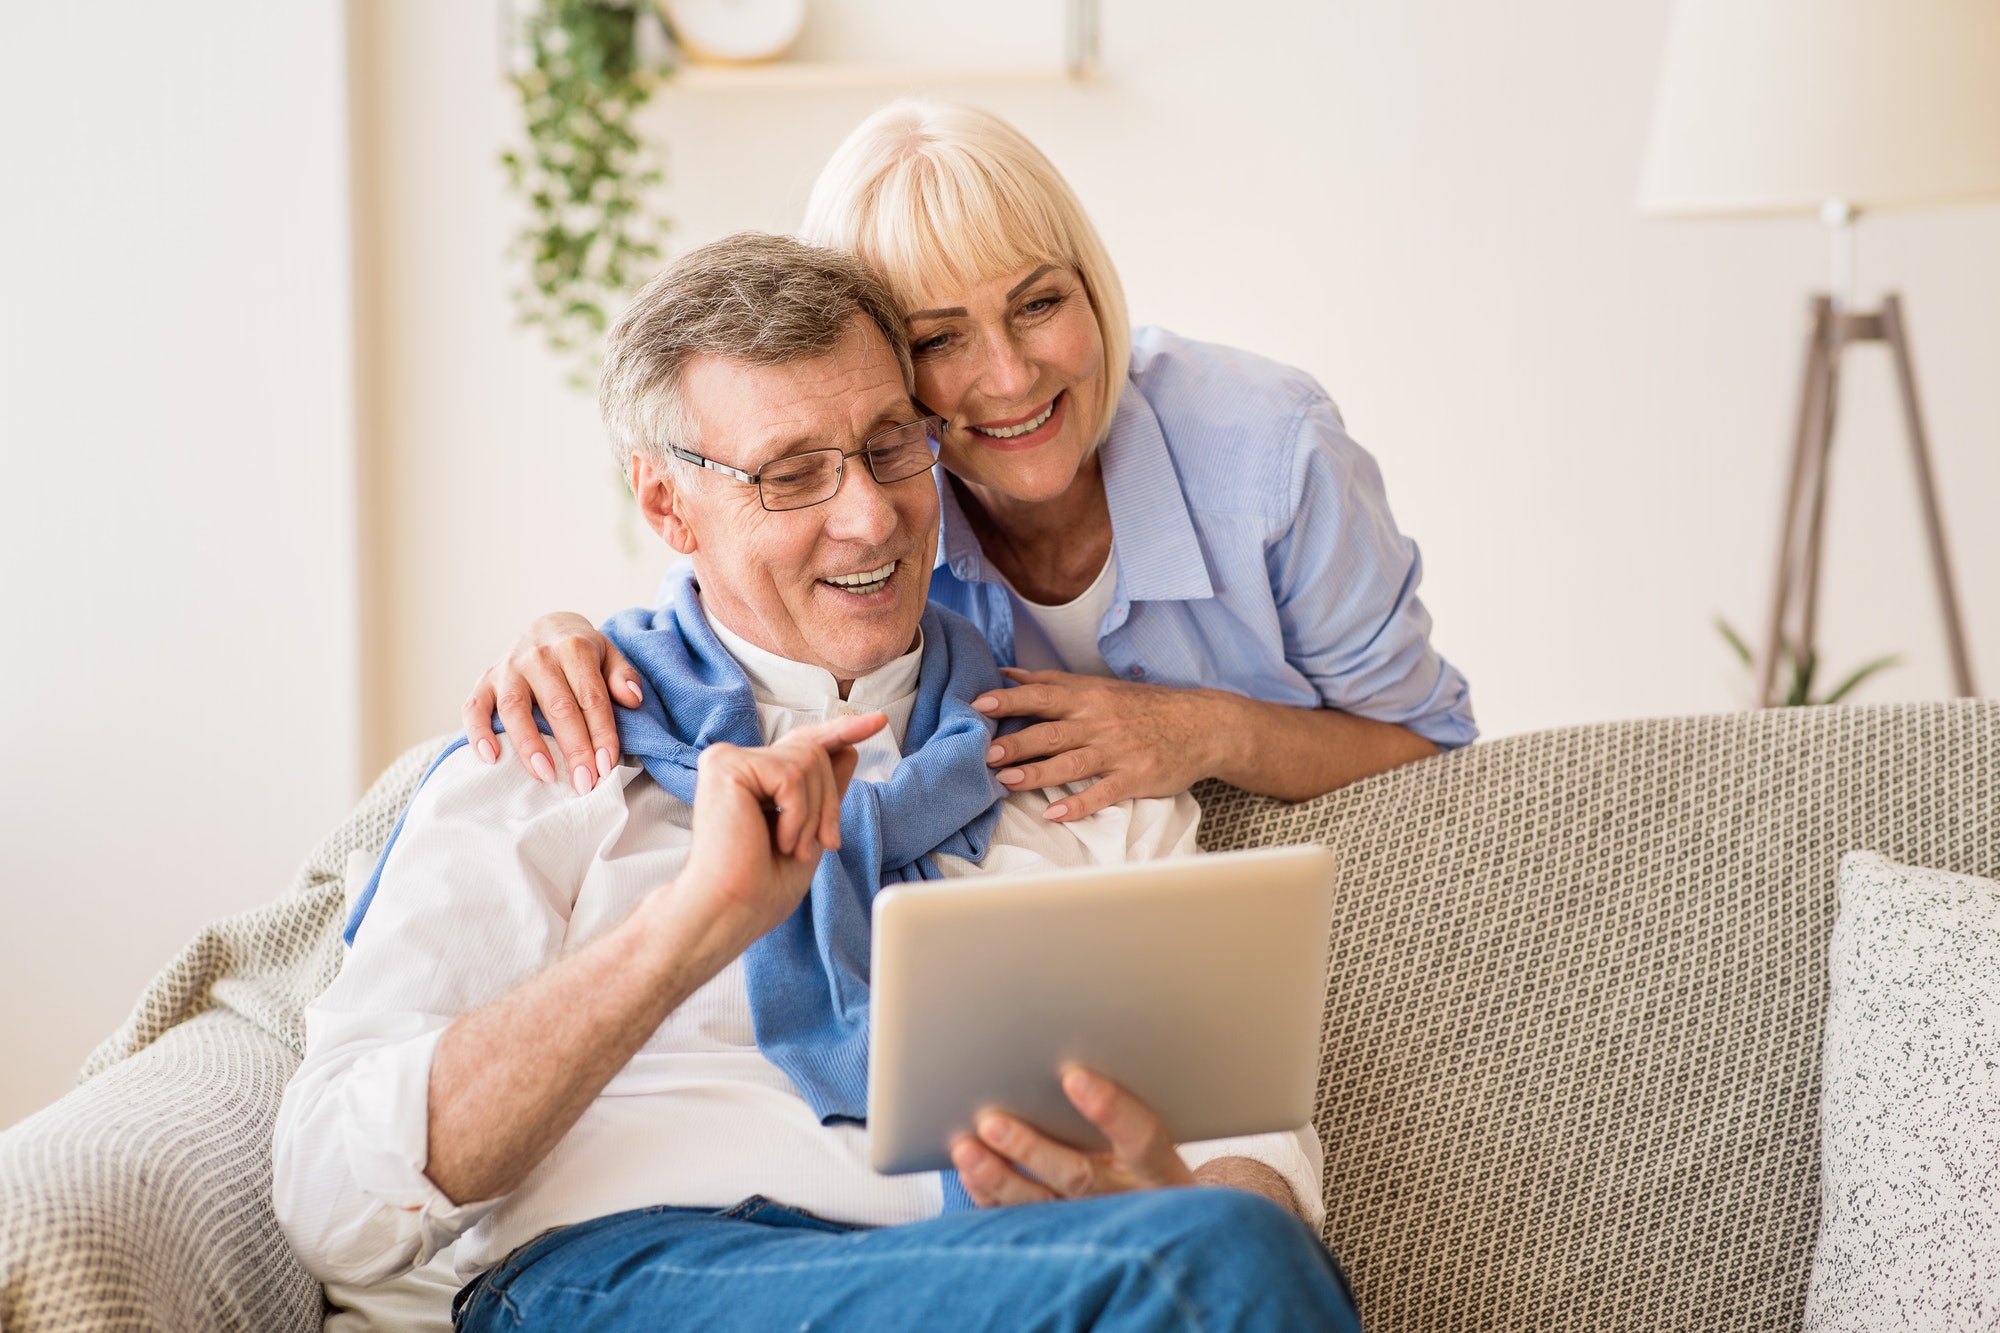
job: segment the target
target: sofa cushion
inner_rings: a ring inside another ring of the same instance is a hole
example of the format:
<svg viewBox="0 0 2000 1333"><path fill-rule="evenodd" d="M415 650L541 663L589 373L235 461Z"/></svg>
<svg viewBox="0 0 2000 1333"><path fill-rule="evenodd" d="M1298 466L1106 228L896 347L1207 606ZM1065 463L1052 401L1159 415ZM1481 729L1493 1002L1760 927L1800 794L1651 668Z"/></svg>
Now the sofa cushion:
<svg viewBox="0 0 2000 1333"><path fill-rule="evenodd" d="M1990 1329L2000 1322L2000 883L1974 876L1903 866L1868 851L1844 856L1838 875L1839 908L1829 947L1830 997L1823 1062L1821 1183L1822 1215L1807 1308L1807 1330Z"/></svg>
<svg viewBox="0 0 2000 1333"><path fill-rule="evenodd" d="M1317 1125L1326 1154L1327 1239L1349 1273L1369 1333L1543 1333L1621 1329L1798 1331L1804 1312L1819 1207L1818 1122L1827 953L1839 856L1862 847L1908 862L2000 878L2000 701L1814 708L1603 724L1493 740L1400 768L1298 807L1222 789L1204 789L1202 840L1210 848L1316 840L1339 857Z"/></svg>

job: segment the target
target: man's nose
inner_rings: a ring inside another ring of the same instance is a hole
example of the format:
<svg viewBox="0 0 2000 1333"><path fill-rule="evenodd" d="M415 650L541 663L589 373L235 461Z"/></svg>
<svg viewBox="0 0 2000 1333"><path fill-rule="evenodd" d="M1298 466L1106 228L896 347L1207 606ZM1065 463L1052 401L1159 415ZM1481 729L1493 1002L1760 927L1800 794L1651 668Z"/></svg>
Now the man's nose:
<svg viewBox="0 0 2000 1333"><path fill-rule="evenodd" d="M826 503L827 517L826 528L830 536L878 544L888 541L898 524L899 517L886 488L876 481L863 456L845 460L839 485L834 497Z"/></svg>

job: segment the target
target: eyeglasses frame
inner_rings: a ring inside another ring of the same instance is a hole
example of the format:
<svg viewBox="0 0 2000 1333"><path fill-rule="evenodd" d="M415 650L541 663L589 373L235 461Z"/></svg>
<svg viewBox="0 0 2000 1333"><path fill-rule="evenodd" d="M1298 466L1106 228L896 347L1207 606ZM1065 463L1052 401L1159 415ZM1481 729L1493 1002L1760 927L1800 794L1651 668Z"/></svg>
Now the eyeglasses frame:
<svg viewBox="0 0 2000 1333"><path fill-rule="evenodd" d="M840 451L835 448L809 450L771 460L753 474L676 446L669 445L669 451L675 458L756 487L761 505L766 511L776 513L795 512L829 502L837 496L844 481L844 468L847 458L870 455L876 442L917 425L926 425L925 435L934 446L940 445L944 419L935 413L885 429L866 438L857 450ZM808 504L776 509L769 505L761 486L761 472L777 463L794 460L807 454L838 452L833 489L826 497ZM870 477L879 485L891 485L876 476L871 456L868 463ZM895 481L908 480L922 474L912 473ZM935 461L939 448L933 447L932 454Z"/></svg>

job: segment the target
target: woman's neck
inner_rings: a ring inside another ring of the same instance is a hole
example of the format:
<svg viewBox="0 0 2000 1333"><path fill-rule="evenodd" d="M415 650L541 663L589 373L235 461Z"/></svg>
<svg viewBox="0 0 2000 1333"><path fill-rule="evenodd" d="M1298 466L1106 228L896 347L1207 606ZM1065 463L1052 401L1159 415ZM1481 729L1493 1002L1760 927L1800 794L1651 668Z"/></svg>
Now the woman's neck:
<svg viewBox="0 0 2000 1333"><path fill-rule="evenodd" d="M1103 569L1112 547L1112 525L1098 456L1092 452L1063 493L1042 501L1022 501L947 474L968 522L987 557L1022 597L1048 606L1066 603L1085 593Z"/></svg>

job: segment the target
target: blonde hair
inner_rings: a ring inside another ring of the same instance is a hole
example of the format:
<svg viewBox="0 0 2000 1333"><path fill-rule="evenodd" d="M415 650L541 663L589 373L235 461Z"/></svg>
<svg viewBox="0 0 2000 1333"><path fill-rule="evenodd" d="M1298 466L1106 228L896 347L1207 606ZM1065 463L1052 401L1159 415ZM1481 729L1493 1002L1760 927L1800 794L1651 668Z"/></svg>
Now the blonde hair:
<svg viewBox="0 0 2000 1333"><path fill-rule="evenodd" d="M1110 427L1128 370L1130 331L1123 288L1100 237L1061 174L1025 136L994 114L967 106L908 99L891 103L864 120L836 150L812 188L800 234L811 243L852 252L880 275L905 313L918 307L933 293L959 291L1039 262L1065 263L1079 274L1100 329L1106 366L1106 392L1091 439L1100 443Z"/></svg>

